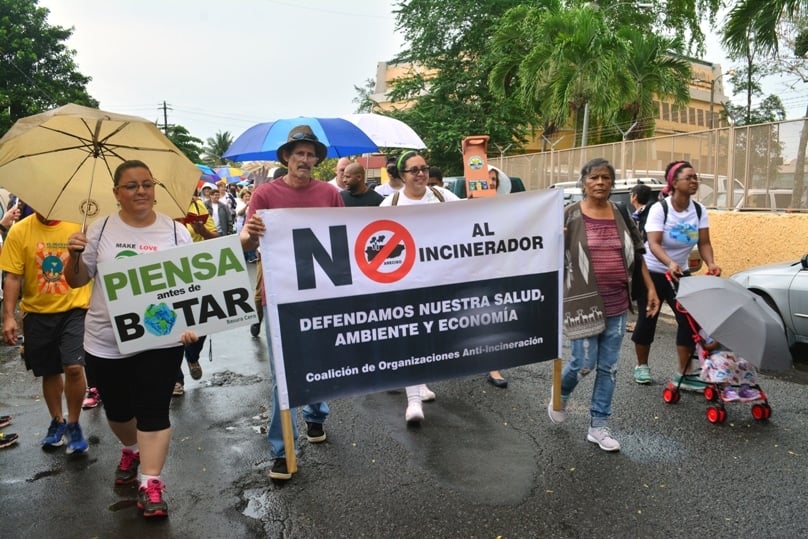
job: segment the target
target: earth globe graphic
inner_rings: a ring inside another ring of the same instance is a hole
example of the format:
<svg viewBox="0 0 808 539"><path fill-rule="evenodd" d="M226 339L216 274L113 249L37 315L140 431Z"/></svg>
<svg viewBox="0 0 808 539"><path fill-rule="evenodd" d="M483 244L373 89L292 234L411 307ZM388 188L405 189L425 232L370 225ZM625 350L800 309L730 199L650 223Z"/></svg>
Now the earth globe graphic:
<svg viewBox="0 0 808 539"><path fill-rule="evenodd" d="M144 325L149 333L158 336L165 336L170 334L177 320L177 313L173 310L165 303L153 304L148 306L144 313Z"/></svg>

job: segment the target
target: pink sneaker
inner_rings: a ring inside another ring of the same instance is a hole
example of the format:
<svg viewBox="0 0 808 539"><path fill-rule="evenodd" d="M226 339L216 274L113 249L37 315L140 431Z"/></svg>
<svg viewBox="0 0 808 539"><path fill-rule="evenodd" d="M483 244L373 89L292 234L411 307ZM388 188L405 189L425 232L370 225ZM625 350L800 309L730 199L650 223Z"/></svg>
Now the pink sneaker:
<svg viewBox="0 0 808 539"><path fill-rule="evenodd" d="M143 510L143 517L163 517L168 516L167 504L163 499L163 493L165 489L164 483L157 479L150 479L145 486L141 485L138 491L137 504L138 509Z"/></svg>
<svg viewBox="0 0 808 539"><path fill-rule="evenodd" d="M91 409L97 407L101 402L100 396L97 388L92 387L87 389L85 398L82 403L82 409Z"/></svg>

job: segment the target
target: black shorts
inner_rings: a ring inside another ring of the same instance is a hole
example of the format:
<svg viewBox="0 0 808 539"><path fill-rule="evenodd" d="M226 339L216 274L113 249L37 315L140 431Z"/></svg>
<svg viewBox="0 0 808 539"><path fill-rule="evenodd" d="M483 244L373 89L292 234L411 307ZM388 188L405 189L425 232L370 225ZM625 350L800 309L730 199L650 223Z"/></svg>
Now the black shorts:
<svg viewBox="0 0 808 539"><path fill-rule="evenodd" d="M182 360L184 347L180 345L168 348L148 350L126 358L110 359L100 358L88 353L87 358L88 364L94 369L97 387L104 404L105 413L108 420L113 422L124 423L134 418L138 430L144 432L160 431L170 427L169 412L173 389Z"/></svg>
<svg viewBox="0 0 808 539"><path fill-rule="evenodd" d="M74 309L61 313L48 314L36 313L25 313L24 318L23 329L25 349L25 361L27 369L32 370L36 377L57 375L63 373L63 366L85 364L83 344L84 331L85 309Z"/></svg>

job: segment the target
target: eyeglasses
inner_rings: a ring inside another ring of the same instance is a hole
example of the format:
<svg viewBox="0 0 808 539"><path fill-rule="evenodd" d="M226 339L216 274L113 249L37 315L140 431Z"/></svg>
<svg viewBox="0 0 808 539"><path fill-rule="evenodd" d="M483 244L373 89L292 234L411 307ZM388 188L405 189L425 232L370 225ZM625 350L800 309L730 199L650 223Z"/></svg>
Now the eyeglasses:
<svg viewBox="0 0 808 539"><path fill-rule="evenodd" d="M416 175L420 173L424 174L428 174L429 170L429 166L423 166L421 167L414 167L409 169L403 170L404 173L408 173L414 175Z"/></svg>
<svg viewBox="0 0 808 539"><path fill-rule="evenodd" d="M142 188L146 191L152 190L156 184L155 182L144 182L139 184L134 182L121 185L117 186L117 187L125 189L130 192L134 192L141 188Z"/></svg>

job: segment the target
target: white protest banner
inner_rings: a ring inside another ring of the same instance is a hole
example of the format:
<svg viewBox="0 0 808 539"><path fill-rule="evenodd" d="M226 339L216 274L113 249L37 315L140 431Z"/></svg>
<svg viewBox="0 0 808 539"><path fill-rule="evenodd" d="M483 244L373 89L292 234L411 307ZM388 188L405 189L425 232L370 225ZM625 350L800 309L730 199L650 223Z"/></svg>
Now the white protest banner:
<svg viewBox="0 0 808 539"><path fill-rule="evenodd" d="M325 208L264 210L259 212L269 232L261 240L273 359L282 409L336 397L361 394L559 358L561 354L561 296L563 271L562 192L553 190L438 204L374 208Z"/></svg>
<svg viewBox="0 0 808 539"><path fill-rule="evenodd" d="M122 258L98 264L98 279L103 281L106 301L118 345L121 353L133 353L169 343L179 343L181 333L188 328L202 335L254 323L257 319L252 289L238 236L232 235L157 252Z"/></svg>

